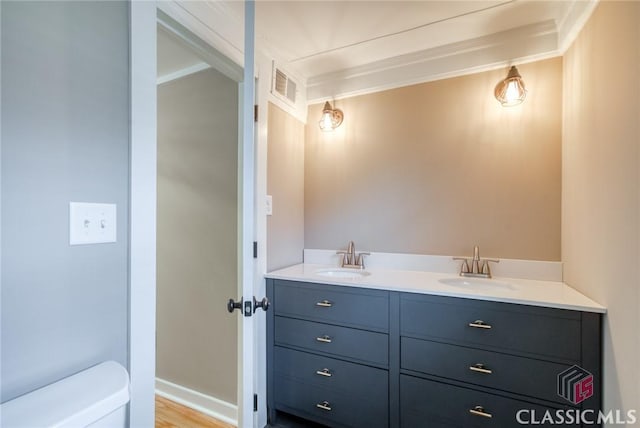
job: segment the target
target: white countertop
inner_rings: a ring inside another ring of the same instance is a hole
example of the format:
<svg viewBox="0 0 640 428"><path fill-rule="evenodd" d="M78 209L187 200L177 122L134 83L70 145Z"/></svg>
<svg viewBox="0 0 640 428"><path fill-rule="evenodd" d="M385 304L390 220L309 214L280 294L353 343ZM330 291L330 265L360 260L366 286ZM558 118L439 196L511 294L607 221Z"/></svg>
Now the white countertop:
<svg viewBox="0 0 640 428"><path fill-rule="evenodd" d="M606 308L583 295L563 282L497 277L479 280L477 285L450 285L439 282L442 279L462 278L454 274L421 271L368 268L366 272L371 274L356 279L323 277L316 273L321 270L338 269L335 265L312 264L304 263L268 273L267 278L308 282L354 287L455 297L547 307L601 313L606 313Z"/></svg>

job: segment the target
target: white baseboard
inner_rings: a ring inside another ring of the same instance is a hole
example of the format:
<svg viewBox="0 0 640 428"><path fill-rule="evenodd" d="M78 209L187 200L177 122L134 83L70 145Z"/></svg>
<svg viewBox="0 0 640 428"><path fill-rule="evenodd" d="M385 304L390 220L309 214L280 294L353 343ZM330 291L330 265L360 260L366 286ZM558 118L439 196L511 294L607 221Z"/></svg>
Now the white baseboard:
<svg viewBox="0 0 640 428"><path fill-rule="evenodd" d="M237 406L219 399L156 377L156 386L155 390L156 394L202 413L213 417L224 422L237 426L238 424L238 411Z"/></svg>

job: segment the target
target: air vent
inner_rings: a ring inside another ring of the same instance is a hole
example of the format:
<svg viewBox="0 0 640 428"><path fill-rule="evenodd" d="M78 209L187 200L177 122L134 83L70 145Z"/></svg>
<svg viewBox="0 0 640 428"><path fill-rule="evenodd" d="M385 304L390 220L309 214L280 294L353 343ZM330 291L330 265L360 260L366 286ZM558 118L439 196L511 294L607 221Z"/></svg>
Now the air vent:
<svg viewBox="0 0 640 428"><path fill-rule="evenodd" d="M275 66L274 62L273 69L273 78L272 93L277 96L287 101L292 104L295 104L296 100L296 90L297 86L295 82L283 71Z"/></svg>
<svg viewBox="0 0 640 428"><path fill-rule="evenodd" d="M280 70L276 68L275 71L275 91L281 95L286 96L287 86L287 76Z"/></svg>

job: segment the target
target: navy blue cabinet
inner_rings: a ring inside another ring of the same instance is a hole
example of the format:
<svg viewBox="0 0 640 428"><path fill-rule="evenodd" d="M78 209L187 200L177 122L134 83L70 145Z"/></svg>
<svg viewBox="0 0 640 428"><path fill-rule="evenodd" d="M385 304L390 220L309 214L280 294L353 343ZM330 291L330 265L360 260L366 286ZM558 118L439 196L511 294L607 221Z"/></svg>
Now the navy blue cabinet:
<svg viewBox="0 0 640 428"><path fill-rule="evenodd" d="M332 427L404 427L408 428L473 427L506 427L519 426L517 418L524 422L542 418L547 411L553 414L601 410L600 355L601 314L506 303L269 279L267 283L267 294L274 306L268 314L267 337L268 403L270 423L279 427L280 415L289 414ZM558 376L578 365L586 373L593 375L593 396L575 404L558 394ZM564 426L555 420L553 426Z"/></svg>
<svg viewBox="0 0 640 428"><path fill-rule="evenodd" d="M400 382L401 386L401 427L406 428L429 427L438 427L475 428L486 427L507 428L519 426L517 419L517 412L523 409L528 412L534 412L538 415L542 415L547 410L554 411L556 410L542 405L515 399L440 382L427 380L402 374ZM529 413L521 413L521 421L530 421ZM551 426L546 423L539 426Z"/></svg>
<svg viewBox="0 0 640 428"><path fill-rule="evenodd" d="M273 308L268 315L268 401L270 422L275 425L279 412L285 412L319 423L334 427L384 428L389 426L389 292L314 284L268 280L267 293Z"/></svg>
<svg viewBox="0 0 640 428"><path fill-rule="evenodd" d="M514 427L534 419L542 426L580 426L580 424L558 424L561 418L567 419L586 409L596 415L601 405L600 388L601 314L458 298L402 293L400 297L400 426L408 428L419 427ZM593 395L576 405L558 394L558 378L567 370L577 365L593 376Z"/></svg>

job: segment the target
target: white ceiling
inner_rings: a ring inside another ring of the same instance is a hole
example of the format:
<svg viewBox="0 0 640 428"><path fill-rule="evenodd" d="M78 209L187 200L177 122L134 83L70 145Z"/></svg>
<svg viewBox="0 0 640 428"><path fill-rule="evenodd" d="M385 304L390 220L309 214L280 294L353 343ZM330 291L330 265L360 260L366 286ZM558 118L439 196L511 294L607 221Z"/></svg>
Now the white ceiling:
<svg viewBox="0 0 640 428"><path fill-rule="evenodd" d="M598 0L415 0L411 1L357 0L324 1L306 0L256 0L256 36L258 47L275 59L277 65L302 83L311 102L451 76L553 56L561 54L567 41L585 21ZM197 1L173 0L179 7L175 10L191 19L206 32L212 34L211 40L227 47L226 54L238 61L242 51L244 1Z"/></svg>
<svg viewBox="0 0 640 428"><path fill-rule="evenodd" d="M494 1L476 0L472 1L258 1L256 7L256 31L283 61L305 78L355 67L402 55L477 38L531 24L552 20L557 24L565 19L572 1Z"/></svg>

